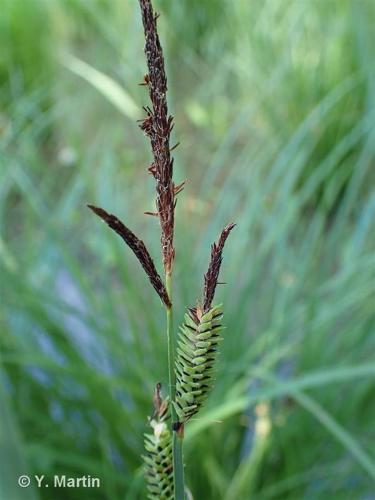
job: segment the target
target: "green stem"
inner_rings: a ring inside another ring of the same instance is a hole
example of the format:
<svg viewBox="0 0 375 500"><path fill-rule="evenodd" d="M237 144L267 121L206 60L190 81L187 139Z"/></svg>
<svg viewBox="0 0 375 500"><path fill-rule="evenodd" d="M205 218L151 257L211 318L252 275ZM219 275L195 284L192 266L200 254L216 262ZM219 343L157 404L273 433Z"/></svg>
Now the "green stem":
<svg viewBox="0 0 375 500"><path fill-rule="evenodd" d="M174 481L174 490L175 500L184 500L184 478L183 455L183 436L173 430L173 459ZM175 349L173 331L173 314L172 307L166 309L167 319L168 356L169 393L171 404L171 410L172 424L177 421L177 416L174 407L172 403L175 399L175 366L174 355ZM166 286L167 292L172 303L172 276L168 272L166 275Z"/></svg>

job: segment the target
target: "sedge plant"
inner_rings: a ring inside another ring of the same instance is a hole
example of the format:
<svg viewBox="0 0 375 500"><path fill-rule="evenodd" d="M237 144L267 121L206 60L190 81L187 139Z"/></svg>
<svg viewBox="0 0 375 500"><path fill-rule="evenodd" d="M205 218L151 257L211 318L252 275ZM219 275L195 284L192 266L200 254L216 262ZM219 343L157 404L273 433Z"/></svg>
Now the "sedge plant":
<svg viewBox="0 0 375 500"><path fill-rule="evenodd" d="M166 398L162 398L160 382L156 386L154 397L154 413L148 420L152 433L145 435L145 475L150 499L185 499L183 451L184 429L187 422L200 410L212 387L218 347L221 339L223 309L221 304L213 305L226 240L235 224L228 224L222 231L217 242L212 244L210 262L205 276L202 296L195 306L188 308L177 339L173 322L173 297L172 282L175 257L174 234L176 201L186 182L175 184L173 177L173 151L175 147L170 147L170 139L174 118L168 113L167 94L167 81L163 53L157 30L158 15L154 13L151 0L139 0L145 37L145 52L148 70L141 84L148 88L151 105L143 107L146 115L140 122L140 128L150 140L153 159L147 170L155 179L156 197L156 212L144 212L159 219L161 233L161 252L165 278L161 277L144 242L133 233L119 218L94 205L87 206L122 238L138 259L165 308L166 314L166 334L168 349L168 379L169 393Z"/></svg>

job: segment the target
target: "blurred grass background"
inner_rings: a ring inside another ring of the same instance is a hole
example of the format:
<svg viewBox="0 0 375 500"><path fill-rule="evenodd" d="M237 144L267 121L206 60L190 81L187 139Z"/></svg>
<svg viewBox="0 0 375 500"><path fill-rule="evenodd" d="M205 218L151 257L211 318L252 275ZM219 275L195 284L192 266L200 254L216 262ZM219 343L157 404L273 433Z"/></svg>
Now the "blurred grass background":
<svg viewBox="0 0 375 500"><path fill-rule="evenodd" d="M204 411L188 426L186 444L187 481L195 499L371 499L374 494L374 290L375 274L374 243L375 63L374 0L155 0L168 69L170 106L176 122L174 138L182 143L175 153L175 180L189 180L177 206L176 321L181 321L185 307L193 305L200 295L211 244L224 224L233 220L238 224L226 248L219 299L224 301L226 330L215 388ZM145 171L150 159L149 145L135 124L148 100L144 88L137 86L146 71L139 10L136 0L0 0L0 143L1 372L0 497L6 499L136 499L145 497L140 455L155 382L167 380L164 318L160 303L132 255L119 240L84 207L90 201L116 214L147 241L156 259L159 254L159 230L153 218L144 217L143 210L153 210L153 182ZM20 473L100 476L101 490L19 489L16 480Z"/></svg>

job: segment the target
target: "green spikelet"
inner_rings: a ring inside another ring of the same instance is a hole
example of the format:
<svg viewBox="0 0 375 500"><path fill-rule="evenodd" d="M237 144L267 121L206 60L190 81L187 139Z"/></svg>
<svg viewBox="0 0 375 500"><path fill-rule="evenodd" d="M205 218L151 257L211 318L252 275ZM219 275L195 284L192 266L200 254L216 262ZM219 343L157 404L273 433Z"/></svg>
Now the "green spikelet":
<svg viewBox="0 0 375 500"><path fill-rule="evenodd" d="M207 397L213 382L214 365L217 355L218 344L222 340L220 332L223 328L221 324L222 314L222 305L211 307L204 315L199 309L191 309L185 315L185 322L180 328L176 362L176 398L173 404L179 419L180 423L184 423L197 413Z"/></svg>
<svg viewBox="0 0 375 500"><path fill-rule="evenodd" d="M157 385L155 392L154 403L155 409L153 417L149 421L150 426L153 430L153 434L145 434L144 446L148 454L142 457L145 463L145 474L147 483L148 497L151 500L172 500L174 497L173 474L172 439L172 434L168 426L169 412L169 399L162 400L160 396L160 384Z"/></svg>

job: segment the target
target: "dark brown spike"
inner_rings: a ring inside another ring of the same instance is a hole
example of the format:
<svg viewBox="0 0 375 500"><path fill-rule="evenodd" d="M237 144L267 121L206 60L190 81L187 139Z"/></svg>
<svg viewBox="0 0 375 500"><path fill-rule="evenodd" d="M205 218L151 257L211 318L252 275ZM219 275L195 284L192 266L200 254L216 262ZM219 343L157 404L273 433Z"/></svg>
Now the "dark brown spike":
<svg viewBox="0 0 375 500"><path fill-rule="evenodd" d="M143 241L141 240L114 215L107 213L104 209L91 205L87 206L97 215L106 222L108 226L116 232L120 236L133 252L141 264L147 275L152 285L167 308L170 308L172 305L165 287L156 269L153 261Z"/></svg>
<svg viewBox="0 0 375 500"><path fill-rule="evenodd" d="M226 226L222 231L220 236L218 242L214 242L211 247L211 258L208 269L204 277L204 288L203 307L203 311L206 312L210 309L212 302L214 298L216 287L218 283L218 279L223 256L222 255L225 243L228 236L231 231L236 225L232 223Z"/></svg>
<svg viewBox="0 0 375 500"><path fill-rule="evenodd" d="M156 205L161 227L161 242L164 267L167 273L171 273L174 257L174 247L173 243L174 233L174 221L175 195L173 181L173 162L170 152L170 136L173 118L169 115L166 96L167 90L167 80L165 70L163 53L157 31L156 21L158 16L154 14L150 0L139 0L142 16L145 38L145 51L148 68L148 75L147 79L149 94L152 105L152 110L146 106L145 110L147 115L140 126L150 139L152 151L154 159L152 172L156 181Z"/></svg>

